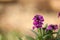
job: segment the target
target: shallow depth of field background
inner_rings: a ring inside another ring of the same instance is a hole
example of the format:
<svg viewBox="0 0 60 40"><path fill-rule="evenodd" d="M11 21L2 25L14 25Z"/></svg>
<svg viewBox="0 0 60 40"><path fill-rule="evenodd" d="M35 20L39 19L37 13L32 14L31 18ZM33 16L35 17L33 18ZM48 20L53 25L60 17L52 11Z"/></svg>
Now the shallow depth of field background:
<svg viewBox="0 0 60 40"><path fill-rule="evenodd" d="M32 36L33 35L31 31L30 30L32 29L33 23L32 24L33 20L32 19L34 15L38 14L43 15L45 20L44 23L44 24L48 23L49 24L58 24L58 26L60 22L60 18L56 17L59 15L57 14L60 10L60 0L44 0L46 1L42 0L17 0L12 2L12 0L5 0L7 1L3 0L4 1L0 0L0 28L4 31L11 32L9 31L15 30L19 31L25 34L28 34Z"/></svg>

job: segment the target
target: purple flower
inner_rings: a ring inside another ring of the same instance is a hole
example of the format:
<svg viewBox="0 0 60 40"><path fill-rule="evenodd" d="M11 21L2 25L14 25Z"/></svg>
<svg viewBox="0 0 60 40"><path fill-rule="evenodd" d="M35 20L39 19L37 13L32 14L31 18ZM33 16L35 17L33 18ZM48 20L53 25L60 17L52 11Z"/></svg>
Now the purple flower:
<svg viewBox="0 0 60 40"><path fill-rule="evenodd" d="M33 19L34 20L33 23L34 27L33 25L33 29L36 28L41 28L43 24L44 19L43 16L39 15L35 15Z"/></svg>
<svg viewBox="0 0 60 40"><path fill-rule="evenodd" d="M40 21L44 21L44 20L43 16L39 15L35 15L33 19L33 20L38 21L39 20Z"/></svg>
<svg viewBox="0 0 60 40"><path fill-rule="evenodd" d="M47 30L54 30L58 29L58 25L56 25L50 24L49 26L48 24Z"/></svg>
<svg viewBox="0 0 60 40"><path fill-rule="evenodd" d="M60 11L58 14L58 17L60 17Z"/></svg>

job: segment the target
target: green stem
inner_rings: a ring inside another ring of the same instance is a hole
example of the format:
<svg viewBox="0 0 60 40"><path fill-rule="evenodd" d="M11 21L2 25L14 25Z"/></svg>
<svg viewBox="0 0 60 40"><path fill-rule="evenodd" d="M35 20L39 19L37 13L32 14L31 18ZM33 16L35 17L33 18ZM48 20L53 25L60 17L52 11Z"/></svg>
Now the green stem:
<svg viewBox="0 0 60 40"><path fill-rule="evenodd" d="M39 40L43 40L43 29L41 28L42 29L38 28L38 32L39 34L38 38Z"/></svg>

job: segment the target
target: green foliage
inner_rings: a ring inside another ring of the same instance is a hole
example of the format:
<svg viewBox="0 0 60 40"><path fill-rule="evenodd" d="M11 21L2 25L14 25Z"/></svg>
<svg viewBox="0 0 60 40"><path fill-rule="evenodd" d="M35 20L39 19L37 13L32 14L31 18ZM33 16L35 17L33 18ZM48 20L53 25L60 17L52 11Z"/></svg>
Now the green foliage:
<svg viewBox="0 0 60 40"><path fill-rule="evenodd" d="M27 40L35 40L33 37L29 36L26 35Z"/></svg>
<svg viewBox="0 0 60 40"><path fill-rule="evenodd" d="M27 40L60 40L60 30L57 32L53 32L53 30L47 30L49 31L45 30L47 26L47 25L46 23L45 28L38 28L36 33L33 29L32 31L36 36L34 37L36 38L34 38L30 36L26 36ZM54 38L53 34L57 34L56 38L55 36Z"/></svg>
<svg viewBox="0 0 60 40"><path fill-rule="evenodd" d="M21 35L20 37L20 32L14 31L5 33L4 32L0 33L0 40L22 40Z"/></svg>
<svg viewBox="0 0 60 40"><path fill-rule="evenodd" d="M56 40L60 40L60 28L57 33Z"/></svg>

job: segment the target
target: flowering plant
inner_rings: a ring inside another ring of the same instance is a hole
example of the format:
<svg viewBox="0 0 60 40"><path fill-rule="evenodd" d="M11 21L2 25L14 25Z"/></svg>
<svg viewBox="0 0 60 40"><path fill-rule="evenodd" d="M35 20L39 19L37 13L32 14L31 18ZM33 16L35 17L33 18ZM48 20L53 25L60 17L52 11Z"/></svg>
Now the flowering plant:
<svg viewBox="0 0 60 40"><path fill-rule="evenodd" d="M46 24L44 28L43 26L44 22L43 24L44 20L44 19L42 15L35 15L33 18L33 26L34 24L32 32L35 33L36 37L35 35L35 38L28 36L26 36L28 40L60 40L60 28L56 33L55 29L56 31L58 29L58 25L56 24L48 24L50 25ZM37 30L37 32L33 30L36 28ZM60 13L59 14L60 16ZM58 15L58 17L59 17L59 16ZM55 37L55 35L56 35L56 36Z"/></svg>
<svg viewBox="0 0 60 40"><path fill-rule="evenodd" d="M33 28L32 32L36 35L34 38L30 36L26 35L27 40L60 40L60 28L59 30L58 28L58 25L56 24L48 24L50 25L46 24L44 28L43 26L44 22L43 24L44 21L44 17L41 15L35 15L33 18ZM4 31L1 27L0 29L0 40L23 40L22 35L19 34L21 33L15 30L11 32L8 32ZM60 17L60 13L59 11L58 18ZM37 32L33 30L36 29L37 29ZM57 32L54 30L57 30L57 28L58 30ZM55 35L56 35L56 36L55 37ZM25 40L25 39L24 38L24 40Z"/></svg>

